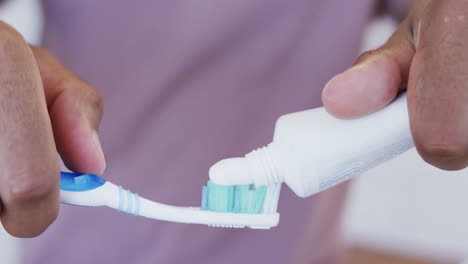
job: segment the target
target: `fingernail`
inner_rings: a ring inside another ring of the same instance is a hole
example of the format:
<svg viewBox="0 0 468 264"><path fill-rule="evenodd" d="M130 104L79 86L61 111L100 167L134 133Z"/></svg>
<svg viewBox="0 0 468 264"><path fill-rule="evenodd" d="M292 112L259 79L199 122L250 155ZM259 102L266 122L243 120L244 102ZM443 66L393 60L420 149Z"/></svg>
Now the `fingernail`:
<svg viewBox="0 0 468 264"><path fill-rule="evenodd" d="M96 153L97 167L97 171L99 174L103 174L105 170L106 166L105 158L104 155L103 151L97 131L93 131L92 134L91 138L91 142L93 146L94 150L94 153Z"/></svg>

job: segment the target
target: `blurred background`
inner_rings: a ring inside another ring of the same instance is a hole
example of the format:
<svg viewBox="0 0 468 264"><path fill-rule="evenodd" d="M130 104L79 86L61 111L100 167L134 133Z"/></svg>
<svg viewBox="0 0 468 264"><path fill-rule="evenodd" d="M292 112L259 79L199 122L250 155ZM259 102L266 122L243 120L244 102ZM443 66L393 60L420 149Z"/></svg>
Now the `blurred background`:
<svg viewBox="0 0 468 264"><path fill-rule="evenodd" d="M354 181L344 224L347 238L351 247L347 263L373 264L388 263L416 264L431 263L461 263L464 257L468 256L468 210L465 206L465 201L468 201L468 171L446 172L428 166L418 157L416 151L413 150L359 177ZM29 42L38 44L40 40L42 20L39 1L29 0L7 2L0 10L0 18L16 27ZM385 40L395 27L395 22L383 16L370 24L363 39L363 50L373 48ZM0 228L0 262L15 264L19 253L17 246L18 241L10 237Z"/></svg>

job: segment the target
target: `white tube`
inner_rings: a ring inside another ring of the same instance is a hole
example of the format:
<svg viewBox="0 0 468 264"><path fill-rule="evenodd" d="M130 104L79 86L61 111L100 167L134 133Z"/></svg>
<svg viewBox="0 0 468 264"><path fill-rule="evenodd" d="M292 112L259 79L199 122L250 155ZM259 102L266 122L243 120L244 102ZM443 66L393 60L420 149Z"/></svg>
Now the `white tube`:
<svg viewBox="0 0 468 264"><path fill-rule="evenodd" d="M377 165L389 160L414 146L410 131L407 108L406 95L400 95L393 103L377 112L355 120L340 120L333 117L323 108L314 109L282 116L277 122L273 142L266 147L254 151L241 158L226 159L219 162L210 169L210 177L215 183L229 185L253 183L257 185L267 185L284 182L299 196L304 197L314 194L340 183Z"/></svg>

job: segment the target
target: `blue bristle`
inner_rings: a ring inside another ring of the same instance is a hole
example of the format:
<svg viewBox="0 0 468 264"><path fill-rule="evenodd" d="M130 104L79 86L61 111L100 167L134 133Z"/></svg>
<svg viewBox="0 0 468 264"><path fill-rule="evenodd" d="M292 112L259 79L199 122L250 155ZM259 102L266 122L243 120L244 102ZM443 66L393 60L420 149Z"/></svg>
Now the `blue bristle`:
<svg viewBox="0 0 468 264"><path fill-rule="evenodd" d="M217 185L209 181L207 185L208 189L208 194L207 209L211 211L224 212L231 212L233 205L233 200L234 186L225 186Z"/></svg>
<svg viewBox="0 0 468 264"><path fill-rule="evenodd" d="M248 198L249 185L239 185L241 186L236 186L237 189L239 189L240 196L236 199L239 201L240 207L239 213L243 213L247 212Z"/></svg>
<svg viewBox="0 0 468 264"><path fill-rule="evenodd" d="M231 210L235 213L239 213L241 211L240 200L241 196L241 192L239 188L236 186L234 189L234 199L233 210Z"/></svg>
<svg viewBox="0 0 468 264"><path fill-rule="evenodd" d="M264 186L257 188L255 191L255 204L254 212L257 213L261 213L263 208L264 201L266 196L267 188L268 187Z"/></svg>
<svg viewBox="0 0 468 264"><path fill-rule="evenodd" d="M253 213L254 209L253 211L254 206L255 208L254 204L255 200L254 199L254 192L253 190L249 190L247 194L247 200L246 213Z"/></svg>
<svg viewBox="0 0 468 264"><path fill-rule="evenodd" d="M227 203L226 207L228 212L233 212L235 197L235 186L232 186L228 188L227 192Z"/></svg>
<svg viewBox="0 0 468 264"><path fill-rule="evenodd" d="M212 182L208 181L207 185L202 188L202 202L201 209L217 212L245 213L256 214L262 213L263 205L266 196L267 186L256 188L252 185L225 186L217 185Z"/></svg>

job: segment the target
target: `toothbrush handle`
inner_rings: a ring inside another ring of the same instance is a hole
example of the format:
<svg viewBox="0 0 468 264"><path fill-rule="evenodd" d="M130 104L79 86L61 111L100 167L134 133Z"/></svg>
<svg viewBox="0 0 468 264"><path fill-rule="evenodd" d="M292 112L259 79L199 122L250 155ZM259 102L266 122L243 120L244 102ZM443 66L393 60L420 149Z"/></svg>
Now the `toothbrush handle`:
<svg viewBox="0 0 468 264"><path fill-rule="evenodd" d="M203 211L198 208L172 206L155 202L138 196L138 195L113 184L93 174L82 174L65 172L61 172L60 193L60 199L62 203L79 206L106 206L126 213L158 220L182 223L187 223L220 226L234 226L241 227L248 226L252 228L262 228L267 229L276 226L279 220L279 215L276 211L260 214L246 214L222 213L207 211ZM269 205L272 209L276 209L276 201L273 200ZM279 193L279 186L277 189Z"/></svg>
<svg viewBox="0 0 468 264"><path fill-rule="evenodd" d="M93 207L98 206L106 206L117 210L136 215L138 215L140 210L140 198L138 195L113 184L94 174L84 174L65 172L61 172L60 189L60 199L62 203L80 206L89 206Z"/></svg>

